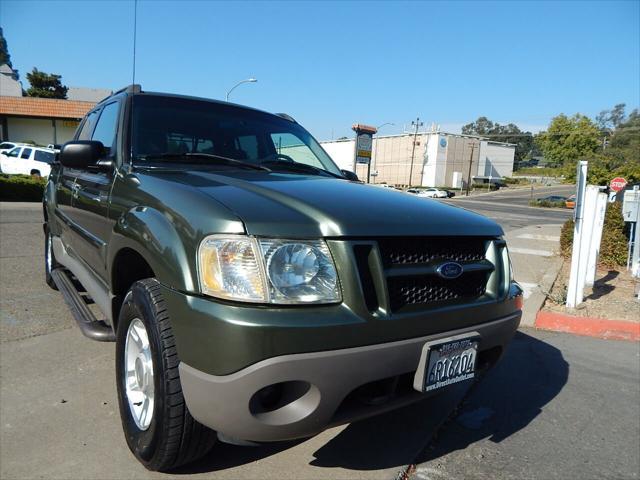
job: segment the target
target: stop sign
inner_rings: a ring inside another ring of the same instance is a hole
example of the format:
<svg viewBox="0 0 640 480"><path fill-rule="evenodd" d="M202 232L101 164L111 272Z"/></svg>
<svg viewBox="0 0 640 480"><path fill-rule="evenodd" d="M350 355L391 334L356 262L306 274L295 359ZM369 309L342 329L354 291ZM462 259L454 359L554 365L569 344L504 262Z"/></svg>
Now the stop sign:
<svg viewBox="0 0 640 480"><path fill-rule="evenodd" d="M624 178L620 177L615 177L617 178L612 179L610 183L610 187L613 191L618 192L624 189L627 183L627 182Z"/></svg>

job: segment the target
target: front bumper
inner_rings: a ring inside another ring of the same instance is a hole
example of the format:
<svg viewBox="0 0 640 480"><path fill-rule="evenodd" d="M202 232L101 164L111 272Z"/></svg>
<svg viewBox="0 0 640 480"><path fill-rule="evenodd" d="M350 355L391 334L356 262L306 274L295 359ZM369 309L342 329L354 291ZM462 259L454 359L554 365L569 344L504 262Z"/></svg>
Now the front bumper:
<svg viewBox="0 0 640 480"><path fill-rule="evenodd" d="M475 333L479 335L479 366L491 367L501 355L519 325L522 312L518 311L510 315L482 324L412 339L352 348L284 355L266 359L228 375L213 375L205 373L183 362L179 367L182 386L186 402L192 416L201 423L231 438L252 441L273 441L306 437L316 434L328 427L348 422L398 407L427 397L410 387L419 362L422 348L426 342L460 334ZM388 384L395 386L386 396L378 396L372 401L357 393L370 384L374 390ZM259 392L270 385L279 390L279 399L265 406ZM411 379L408 388L403 388L407 379Z"/></svg>

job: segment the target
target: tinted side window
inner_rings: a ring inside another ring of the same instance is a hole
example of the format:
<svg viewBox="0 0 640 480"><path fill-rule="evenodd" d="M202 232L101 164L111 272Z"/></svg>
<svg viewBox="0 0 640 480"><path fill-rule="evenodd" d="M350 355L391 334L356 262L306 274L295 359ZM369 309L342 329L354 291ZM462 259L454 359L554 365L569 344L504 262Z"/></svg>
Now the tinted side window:
<svg viewBox="0 0 640 480"><path fill-rule="evenodd" d="M10 143L0 143L0 149L8 149L14 147L14 145Z"/></svg>
<svg viewBox="0 0 640 480"><path fill-rule="evenodd" d="M118 102L114 102L104 107L101 113L94 132L91 139L95 141L100 141L108 149L112 149L115 143L119 106Z"/></svg>
<svg viewBox="0 0 640 480"><path fill-rule="evenodd" d="M97 112L92 112L87 117L78 136L78 140L89 140L92 132L97 118Z"/></svg>
<svg viewBox="0 0 640 480"><path fill-rule="evenodd" d="M21 157L23 159L29 159L31 154L32 150L31 148L24 148L22 152Z"/></svg>
<svg viewBox="0 0 640 480"><path fill-rule="evenodd" d="M54 154L50 152L38 150L36 150L35 153L35 158L33 158L37 161L48 163L53 163L54 161Z"/></svg>
<svg viewBox="0 0 640 480"><path fill-rule="evenodd" d="M18 157L22 147L16 147L7 153L6 155L10 157Z"/></svg>

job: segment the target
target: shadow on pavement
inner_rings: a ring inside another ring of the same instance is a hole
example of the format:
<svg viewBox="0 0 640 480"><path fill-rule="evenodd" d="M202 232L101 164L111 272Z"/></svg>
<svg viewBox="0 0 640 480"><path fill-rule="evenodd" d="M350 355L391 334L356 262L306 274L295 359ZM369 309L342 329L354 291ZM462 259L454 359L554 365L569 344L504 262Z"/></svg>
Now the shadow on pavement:
<svg viewBox="0 0 640 480"><path fill-rule="evenodd" d="M479 383L468 397L454 420L444 428L437 440L417 458L415 463L423 463L457 450L461 450L478 441L487 438L493 442L498 443L525 428L542 412L542 408L552 400L562 389L567 382L569 373L569 366L559 349L519 331L514 338L506 355L493 371L489 372L483 382Z"/></svg>
<svg viewBox="0 0 640 480"><path fill-rule="evenodd" d="M470 387L466 383L456 385L439 395L401 409L351 424L314 453L311 466L360 470L372 470L401 467L411 463L421 463L469 445L486 437L499 442L524 428L541 413L543 407L556 396L567 382L569 367L559 350L531 336L517 332L504 357L466 397ZM209 456L197 463L172 473L180 474L217 471L264 459L305 441L270 443L260 447L238 447L218 443ZM465 402L455 420L440 433L437 448L426 449L439 426L454 410L464 398Z"/></svg>

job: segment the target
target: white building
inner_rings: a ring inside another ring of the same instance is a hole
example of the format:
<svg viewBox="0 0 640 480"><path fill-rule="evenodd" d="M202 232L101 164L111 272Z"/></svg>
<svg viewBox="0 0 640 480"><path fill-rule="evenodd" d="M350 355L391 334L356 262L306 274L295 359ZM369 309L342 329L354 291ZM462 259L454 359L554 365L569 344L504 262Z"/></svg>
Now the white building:
<svg viewBox="0 0 640 480"><path fill-rule="evenodd" d="M482 137L433 131L420 133L416 136L407 134L374 137L372 151L372 183L386 183L396 185L409 185L461 187L456 181L461 179L465 184L469 176L471 181L482 182L512 176L515 150L515 145L490 141ZM367 165L354 165L354 139L327 142L322 142L323 147L340 168L355 171L362 180L367 181Z"/></svg>

